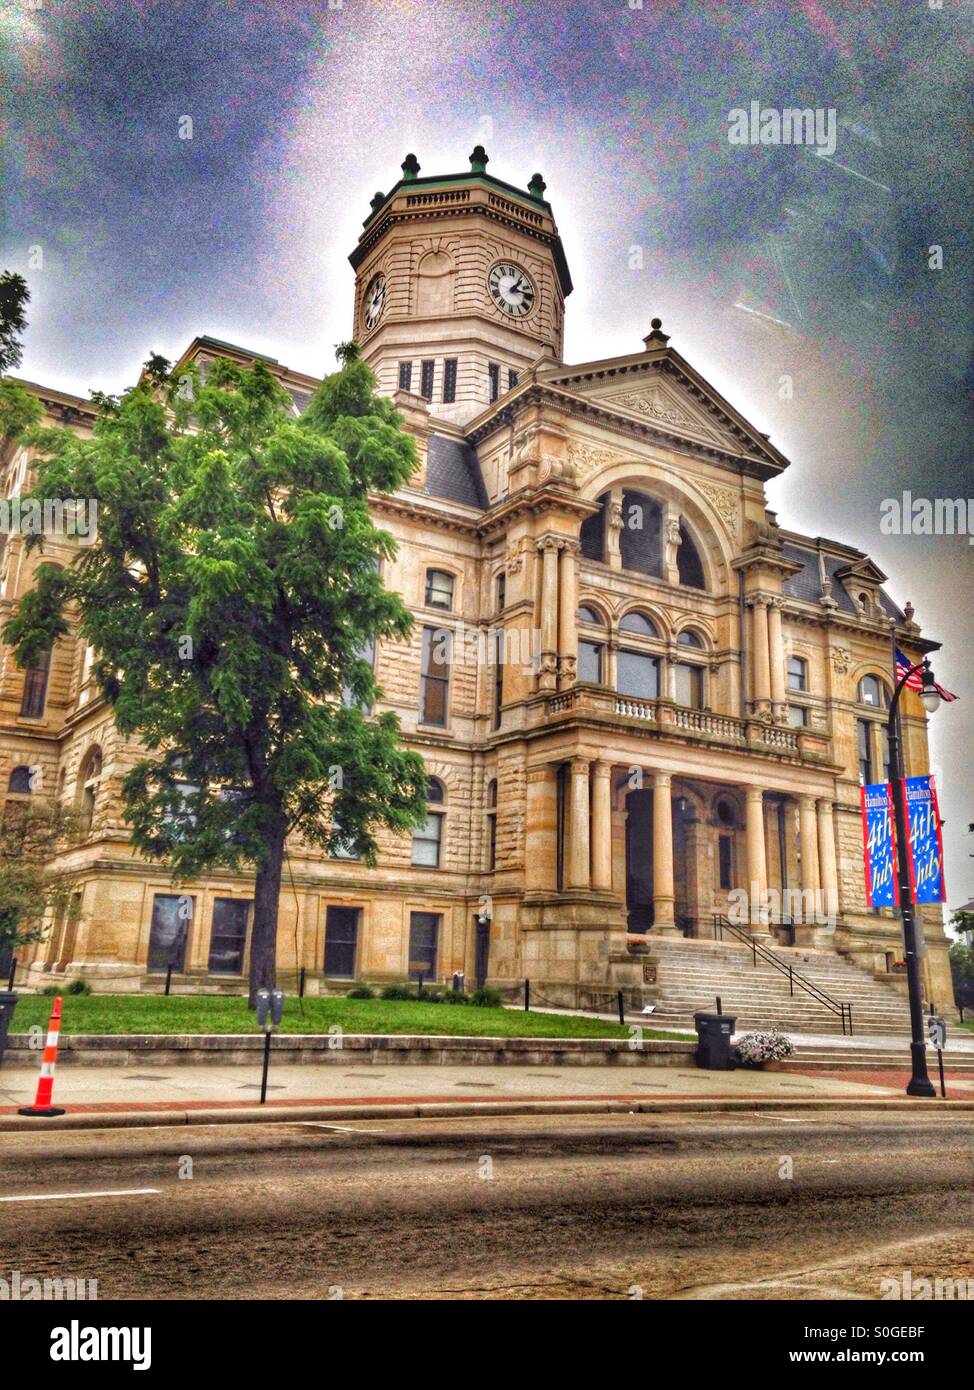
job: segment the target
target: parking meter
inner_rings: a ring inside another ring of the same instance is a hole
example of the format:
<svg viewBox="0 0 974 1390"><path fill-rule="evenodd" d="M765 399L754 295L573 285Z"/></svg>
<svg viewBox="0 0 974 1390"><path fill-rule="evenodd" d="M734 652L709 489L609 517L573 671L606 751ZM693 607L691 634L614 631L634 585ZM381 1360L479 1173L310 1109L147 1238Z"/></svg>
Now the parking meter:
<svg viewBox="0 0 974 1390"><path fill-rule="evenodd" d="M258 989L256 996L256 1017L258 1025L266 1028L271 1006L271 992L266 989Z"/></svg>
<svg viewBox="0 0 974 1390"><path fill-rule="evenodd" d="M285 998L283 990L275 989L270 994L270 1005L271 1025L276 1026L280 1024L283 1016Z"/></svg>

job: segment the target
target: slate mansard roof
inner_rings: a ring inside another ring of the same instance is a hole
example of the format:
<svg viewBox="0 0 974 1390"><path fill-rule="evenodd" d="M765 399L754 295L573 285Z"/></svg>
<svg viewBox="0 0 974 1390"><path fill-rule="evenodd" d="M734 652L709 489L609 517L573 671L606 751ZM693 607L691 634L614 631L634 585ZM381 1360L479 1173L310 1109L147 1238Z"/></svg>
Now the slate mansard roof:
<svg viewBox="0 0 974 1390"><path fill-rule="evenodd" d="M470 445L463 441L432 433L428 440L427 470L425 491L430 496L485 510L489 503L476 452Z"/></svg>
<svg viewBox="0 0 974 1390"><path fill-rule="evenodd" d="M850 560L866 558L858 552L847 551L841 556L820 549L812 539L807 545L790 539L782 544L782 552L785 559L803 565L801 570L783 581L782 588L785 595L805 602L818 603L822 596L822 586L819 566L820 556L824 565L825 575L831 582L831 595L840 611L855 616L857 609L840 576L850 570ZM879 597L881 605L888 616L900 622L905 621L905 615L881 587Z"/></svg>

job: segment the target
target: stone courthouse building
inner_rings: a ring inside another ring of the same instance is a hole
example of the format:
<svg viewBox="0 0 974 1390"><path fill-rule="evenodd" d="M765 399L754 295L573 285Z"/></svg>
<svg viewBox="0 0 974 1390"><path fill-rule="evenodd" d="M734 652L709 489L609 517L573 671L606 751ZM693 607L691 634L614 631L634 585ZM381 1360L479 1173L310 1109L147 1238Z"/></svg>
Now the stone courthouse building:
<svg viewBox="0 0 974 1390"><path fill-rule="evenodd" d="M523 190L491 176L479 146L467 172L426 178L410 155L392 192L376 195L354 252L356 340L416 441L420 463L408 487L374 502L375 517L400 546L383 576L416 617L410 642L383 642L373 656L384 701L429 769L429 821L413 837L382 836L378 868L291 847L281 900L281 971L305 967L309 990L404 979L409 973L510 986L528 976L548 999L584 1004L623 987L634 1004L656 995L652 959L657 946L701 952L742 888L753 898L742 930L797 960L841 953L868 976L895 972L903 952L898 918L865 905L859 782L883 780L892 637L912 655L934 648L881 588L885 577L867 555L843 543L784 530L767 507L765 488L790 462L683 358L655 319L647 336L614 358L568 365L562 360L565 307L573 282L540 174ZM31 984L83 976L98 988L155 989L170 963L182 988L240 988L247 968L251 880L228 872L174 887L166 869L134 854L120 812L119 781L133 757L91 681L92 651L68 635L35 670L24 671L0 648L0 775L8 803L32 796L58 797L78 811L85 838L63 861L76 880L72 903L22 965ZM8 535L0 563L0 621L29 586L38 557ZM940 910L925 910L927 997L951 997ZM925 713L909 691L902 710L908 774L928 769ZM52 422L90 430L92 406L56 389L32 385ZM22 448L1 457L3 496L25 488L32 462ZM302 410L317 382L264 357ZM200 336L180 361L257 356ZM75 541L46 542L45 558L66 563Z"/></svg>

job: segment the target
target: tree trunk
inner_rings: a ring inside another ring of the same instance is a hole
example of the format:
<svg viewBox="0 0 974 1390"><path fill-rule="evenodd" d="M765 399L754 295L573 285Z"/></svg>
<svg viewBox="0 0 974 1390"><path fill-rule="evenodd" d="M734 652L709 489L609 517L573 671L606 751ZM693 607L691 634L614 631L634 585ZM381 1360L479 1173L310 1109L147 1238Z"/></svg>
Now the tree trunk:
<svg viewBox="0 0 974 1390"><path fill-rule="evenodd" d="M276 981L276 953L279 904L285 841L285 823L282 815L268 838L266 857L256 873L250 959L250 975L249 1008L255 1008L257 990L262 988L273 989Z"/></svg>

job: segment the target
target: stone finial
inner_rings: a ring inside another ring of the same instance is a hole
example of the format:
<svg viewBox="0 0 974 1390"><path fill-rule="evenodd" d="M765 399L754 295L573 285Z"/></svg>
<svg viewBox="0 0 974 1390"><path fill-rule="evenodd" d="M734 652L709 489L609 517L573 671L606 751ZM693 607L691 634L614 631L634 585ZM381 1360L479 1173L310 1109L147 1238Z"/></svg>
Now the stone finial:
<svg viewBox="0 0 974 1390"><path fill-rule="evenodd" d="M470 163L470 169L472 173L484 173L489 159L484 147L478 143L474 148L469 157Z"/></svg>
<svg viewBox="0 0 974 1390"><path fill-rule="evenodd" d="M915 609L911 602L908 599L904 608L904 617L907 624L913 623L914 619Z"/></svg>
<svg viewBox="0 0 974 1390"><path fill-rule="evenodd" d="M377 191L370 202L370 206L373 213L377 212L385 201L385 194L381 191Z"/></svg>
<svg viewBox="0 0 974 1390"><path fill-rule="evenodd" d="M651 350L653 346L664 346L669 340L669 335L662 333L662 322L660 318L656 317L651 320L651 333L643 339L644 344L647 350Z"/></svg>
<svg viewBox="0 0 974 1390"><path fill-rule="evenodd" d="M414 153L408 153L401 166L404 181L414 181L420 170L420 165Z"/></svg>
<svg viewBox="0 0 974 1390"><path fill-rule="evenodd" d="M541 201L547 186L540 172L535 172L532 176L531 180L528 186L528 192L536 200Z"/></svg>

